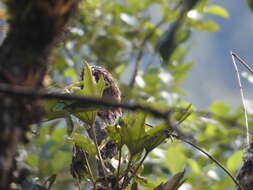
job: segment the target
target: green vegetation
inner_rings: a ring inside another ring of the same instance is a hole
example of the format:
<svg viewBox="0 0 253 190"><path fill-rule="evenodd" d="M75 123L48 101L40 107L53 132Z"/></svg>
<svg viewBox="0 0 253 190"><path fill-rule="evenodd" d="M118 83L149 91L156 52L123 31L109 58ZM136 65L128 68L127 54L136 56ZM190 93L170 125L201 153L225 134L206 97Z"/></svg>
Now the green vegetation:
<svg viewBox="0 0 253 190"><path fill-rule="evenodd" d="M193 0L189 1L169 0L129 0L125 1L111 0L81 0L77 11L68 26L54 53L55 57L44 80L44 85L47 93L59 92L63 95L73 95L73 100L65 100L59 98L44 100L43 106L46 112L40 125L34 123L26 135L31 143L18 146L18 163L29 170L29 178L33 183L29 188L40 189L33 184L42 185L53 190L72 189L89 189L87 184L98 189L136 189L176 190L183 185L185 190L210 190L233 189L235 184L231 178L215 162L186 142L192 142L208 152L235 176L238 169L242 163L243 151L246 142L243 113L242 108L232 109L227 105L221 102L215 102L206 110L198 110L189 102L183 100L179 97L188 93L179 87L187 78L187 74L193 65L195 60L188 62L184 60L192 45L188 43L193 31L204 32L217 32L221 26L211 20L206 19L209 14L229 19L229 13L222 7L209 0ZM121 92L123 105L122 111L116 108L120 101L117 95L110 94L105 97L105 91L112 86L103 75L95 76L92 65L104 67L111 73ZM111 114L116 117L98 124L103 129L98 132L106 135L99 136L96 126L98 118L108 117L102 114ZM80 168L76 168L72 159L74 149L83 156ZM96 101L103 97L104 102L95 104L75 99L76 95ZM113 142L113 148L108 148L106 144ZM250 115L249 125L253 125L253 119Z"/></svg>

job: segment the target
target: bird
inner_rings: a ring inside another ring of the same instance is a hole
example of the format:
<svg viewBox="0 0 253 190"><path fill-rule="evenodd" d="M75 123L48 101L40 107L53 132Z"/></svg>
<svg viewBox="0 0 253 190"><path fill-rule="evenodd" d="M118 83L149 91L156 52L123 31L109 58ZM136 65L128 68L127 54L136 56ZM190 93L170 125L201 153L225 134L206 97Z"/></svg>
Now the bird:
<svg viewBox="0 0 253 190"><path fill-rule="evenodd" d="M122 110L119 108L114 108L110 109L104 109L98 110L96 118L94 123L96 139L99 146L107 137L106 130L106 126L111 125L115 125L120 117L122 117ZM121 100L121 92L116 81L108 70L103 67L97 66L91 66L92 75L97 83L102 76L107 87L103 92L102 98L107 99L118 102L122 101ZM90 156L86 152L76 145L74 145L73 150L72 160L71 167L71 172L72 176L80 181L85 178L88 170L86 161L85 157ZM118 151L116 144L110 140L105 144L101 150L101 155L104 160L114 157ZM92 128L88 127L84 123L89 137L94 140L93 131L92 133ZM85 80L84 70L82 70L81 75L81 81ZM109 170L107 171L113 170L112 166L107 164L105 168ZM103 175L102 171L98 167L98 175L102 177ZM85 88L85 86L80 86L80 88Z"/></svg>

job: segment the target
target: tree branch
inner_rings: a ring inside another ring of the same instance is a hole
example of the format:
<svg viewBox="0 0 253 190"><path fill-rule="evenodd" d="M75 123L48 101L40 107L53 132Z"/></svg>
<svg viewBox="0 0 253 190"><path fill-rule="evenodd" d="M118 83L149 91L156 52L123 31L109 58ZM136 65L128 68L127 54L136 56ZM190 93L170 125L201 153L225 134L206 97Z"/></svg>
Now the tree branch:
<svg viewBox="0 0 253 190"><path fill-rule="evenodd" d="M173 137L182 141L190 145L196 149L198 150L205 155L217 165L231 178L235 185L237 185L239 188L239 190L243 190L242 186L239 183L233 176L222 164L206 151L201 148L197 145L189 141L182 138L177 135L174 135L172 134Z"/></svg>
<svg viewBox="0 0 253 190"><path fill-rule="evenodd" d="M0 93L2 93L6 94L10 96L27 97L35 99L57 100L69 101L73 101L77 103L71 105L77 106L77 104L79 108L85 107L83 108L91 108L93 107L105 109L106 108L121 108L133 111L143 111L152 115L155 117L163 119L167 121L171 113L175 111L176 110L170 109L166 111L161 111L157 109L152 108L152 107L139 104L121 103L107 99L104 99L89 97L72 95L68 94L64 94L54 93L50 94L42 92L39 91L32 88L30 88L19 86L13 86L4 84L0 84ZM178 135L183 134L184 134L177 126L177 125L171 123L170 121L170 126Z"/></svg>

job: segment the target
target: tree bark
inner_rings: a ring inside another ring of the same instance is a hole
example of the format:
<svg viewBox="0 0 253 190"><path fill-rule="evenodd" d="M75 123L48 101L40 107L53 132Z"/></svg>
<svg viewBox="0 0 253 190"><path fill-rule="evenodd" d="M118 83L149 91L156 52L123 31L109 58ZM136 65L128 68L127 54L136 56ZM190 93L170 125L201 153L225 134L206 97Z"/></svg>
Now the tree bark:
<svg viewBox="0 0 253 190"><path fill-rule="evenodd" d="M78 0L6 0L9 14L9 31L5 40L0 48L0 84L18 85L38 89L42 87L43 79L50 61L50 56L52 52L54 44L70 17L71 13L76 9ZM15 158L17 147L19 143L25 143L25 135L28 129L29 125L33 122L39 121L42 114L40 107L40 102L32 99L17 97L11 97L0 93L0 182L0 189L12 189L16 182L16 174L14 175L16 167Z"/></svg>

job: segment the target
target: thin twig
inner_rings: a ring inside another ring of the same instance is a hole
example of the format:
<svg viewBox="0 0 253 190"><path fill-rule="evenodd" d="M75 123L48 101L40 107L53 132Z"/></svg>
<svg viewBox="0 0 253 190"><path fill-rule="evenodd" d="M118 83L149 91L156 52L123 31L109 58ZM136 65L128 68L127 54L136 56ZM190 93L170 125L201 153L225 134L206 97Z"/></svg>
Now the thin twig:
<svg viewBox="0 0 253 190"><path fill-rule="evenodd" d="M245 66L250 73L253 74L253 69L241 58L237 55L235 53L231 52L231 56L235 58L244 66Z"/></svg>
<svg viewBox="0 0 253 190"><path fill-rule="evenodd" d="M95 128L94 124L90 127L92 128L93 138L94 143L97 151L97 156L98 154L99 161L101 165L103 174L106 182L106 187L107 185L108 190L110 189L107 176L105 169L105 165L102 158L99 148L97 139L96 134Z"/></svg>
<svg viewBox="0 0 253 190"><path fill-rule="evenodd" d="M124 185L129 171L130 171L131 167L131 165L133 158L131 155L128 163L127 168L124 175L120 178L120 181L123 177L123 181L122 184L121 189L124 189Z"/></svg>
<svg viewBox="0 0 253 190"><path fill-rule="evenodd" d="M201 152L205 155L217 165L228 175L239 188L240 190L244 190L243 189L239 183L227 169L217 160L206 151L201 148L197 145L189 141L182 138L177 135L172 134L170 135L177 139L178 139L190 145Z"/></svg>
<svg viewBox="0 0 253 190"><path fill-rule="evenodd" d="M136 61L134 67L135 65L132 77L130 81L129 87L133 87L135 82L136 76L137 76L140 65L140 62L142 57L144 53L144 51L146 44L151 37L152 37L155 32L164 22L166 18L167 17L163 18L155 25L155 26L144 38L139 47L140 50L139 51L137 55Z"/></svg>
<svg viewBox="0 0 253 190"><path fill-rule="evenodd" d="M122 154L122 148L120 148L119 151L119 163L117 169L117 174L116 178L117 184L117 189L119 186L119 180L120 182L119 178L121 166L121 162Z"/></svg>
<svg viewBox="0 0 253 190"><path fill-rule="evenodd" d="M88 172L91 178L92 184L93 182L94 190L96 190L96 183L92 172L91 169L88 158L87 159L87 155L85 151L84 152L84 157L87 164L87 166Z"/></svg>
<svg viewBox="0 0 253 190"><path fill-rule="evenodd" d="M240 75L235 59L236 57L238 60L242 60L237 58L240 58L237 56L232 52L231 53L232 59L235 70L237 77L238 84L240 89L240 93L243 106L245 120L246 134L247 144L247 148L249 148L250 144L249 129L248 120L248 116L247 112L245 99L242 85ZM248 65L243 64L244 66ZM243 60L242 63L244 63Z"/></svg>
<svg viewBox="0 0 253 190"><path fill-rule="evenodd" d="M180 124L184 121L190 116L192 112L190 111L192 104L189 104L185 110L183 110L183 112L181 114L179 119L178 120L177 124Z"/></svg>
<svg viewBox="0 0 253 190"><path fill-rule="evenodd" d="M153 36L155 32L166 20L168 16L165 16L158 22L150 32L148 32L140 44L139 49L140 49L137 55L136 62L135 61L135 66L134 70L133 75L130 81L129 87L133 87L137 76L140 65L140 62L142 57L144 53L145 47L149 39ZM176 11L180 6L182 2L179 2L172 10L172 12Z"/></svg>
<svg viewBox="0 0 253 190"><path fill-rule="evenodd" d="M146 152L142 159L139 163L135 170L134 170L128 179L126 180L125 184L124 184L122 185L124 189L124 185L126 184L127 187L127 185L130 181L136 174L138 171L138 170L141 166L147 157L149 153L150 152Z"/></svg>

